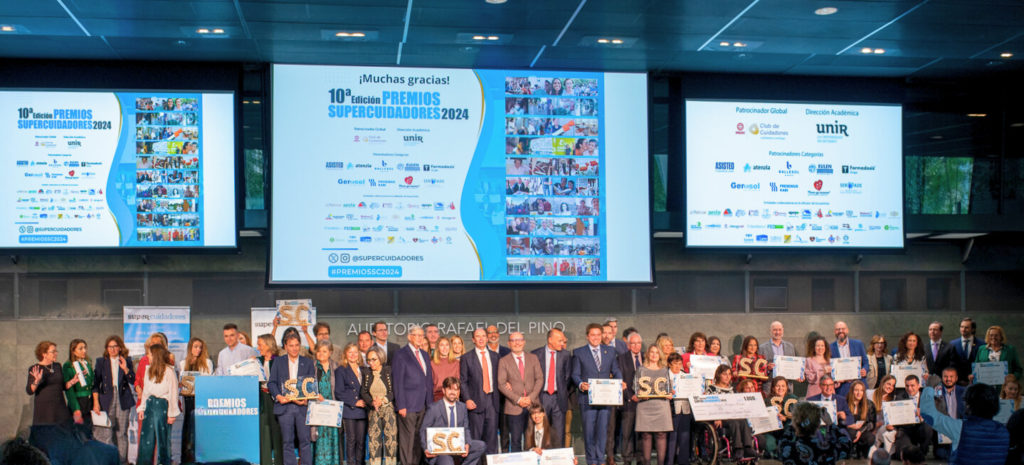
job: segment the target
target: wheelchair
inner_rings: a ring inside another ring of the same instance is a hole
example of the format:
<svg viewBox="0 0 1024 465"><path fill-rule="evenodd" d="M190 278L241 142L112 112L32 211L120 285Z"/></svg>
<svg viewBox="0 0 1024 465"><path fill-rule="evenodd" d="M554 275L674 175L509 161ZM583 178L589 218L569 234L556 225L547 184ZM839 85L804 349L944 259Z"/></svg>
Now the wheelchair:
<svg viewBox="0 0 1024 465"><path fill-rule="evenodd" d="M754 457L747 457L740 459L736 459L731 442L722 427L715 428L713 421L696 421L691 428L691 463L698 465L716 465L728 463L745 464L756 464L760 456L763 446L759 444L757 436L753 436L753 448L759 453Z"/></svg>

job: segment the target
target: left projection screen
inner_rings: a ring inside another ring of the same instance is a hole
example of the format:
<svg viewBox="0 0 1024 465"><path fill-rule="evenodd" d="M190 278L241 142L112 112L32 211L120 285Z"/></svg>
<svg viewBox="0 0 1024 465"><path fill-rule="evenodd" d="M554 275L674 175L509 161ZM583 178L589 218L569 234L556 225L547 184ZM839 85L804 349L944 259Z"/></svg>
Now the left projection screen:
<svg viewBox="0 0 1024 465"><path fill-rule="evenodd" d="M233 92L173 91L54 91L0 90L0 164L0 250L21 251L45 249L195 249L236 247L235 132L235 108Z"/></svg>
<svg viewBox="0 0 1024 465"><path fill-rule="evenodd" d="M492 284L651 283L646 75L584 72L273 65L272 72L271 245L269 272L270 284L333 284L488 283Z"/></svg>

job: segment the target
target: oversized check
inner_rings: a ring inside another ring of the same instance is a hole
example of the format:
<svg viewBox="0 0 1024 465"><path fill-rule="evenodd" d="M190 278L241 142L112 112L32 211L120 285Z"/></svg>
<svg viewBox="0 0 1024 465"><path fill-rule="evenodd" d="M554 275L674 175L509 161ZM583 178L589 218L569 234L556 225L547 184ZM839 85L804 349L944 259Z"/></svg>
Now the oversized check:
<svg viewBox="0 0 1024 465"><path fill-rule="evenodd" d="M806 361L806 357L784 356L774 356L774 362L773 376L781 376L789 380L799 380L804 378L804 370Z"/></svg>
<svg viewBox="0 0 1024 465"><path fill-rule="evenodd" d="M340 428L342 424L343 403L341 401L325 400L323 401L309 401L307 409L306 422L306 426L319 426L336 427Z"/></svg>
<svg viewBox="0 0 1024 465"><path fill-rule="evenodd" d="M622 381L619 379L596 379L592 378L587 380L589 385L588 396L590 405L623 405Z"/></svg>
<svg viewBox="0 0 1024 465"><path fill-rule="evenodd" d="M834 381L842 381L855 380L860 378L861 360L859 357L844 357L842 358L832 358L830 362L832 369L832 376Z"/></svg>
<svg viewBox="0 0 1024 465"><path fill-rule="evenodd" d="M256 376L260 382L267 381L267 377L264 371L263 366L257 359L253 358L236 363L228 368L228 374L231 376Z"/></svg>
<svg viewBox="0 0 1024 465"><path fill-rule="evenodd" d="M830 401L806 401L809 403L816 405L825 409L833 425L838 425L837 413L837 409L836 400ZM825 425L824 417L820 424Z"/></svg>
<svg viewBox="0 0 1024 465"><path fill-rule="evenodd" d="M540 457L540 465L574 465L575 454L573 448L561 448L557 449L544 449Z"/></svg>
<svg viewBox="0 0 1024 465"><path fill-rule="evenodd" d="M673 398L678 399L687 399L692 396L696 396L703 395L705 382L705 378L699 375L680 372L677 374L671 374L674 393Z"/></svg>
<svg viewBox="0 0 1024 465"><path fill-rule="evenodd" d="M882 402L882 412L885 425L901 425L916 424L920 422L917 412L917 406L914 400L907 400Z"/></svg>
<svg viewBox="0 0 1024 465"><path fill-rule="evenodd" d="M461 455L465 453L465 432L463 427L428 427L426 429L428 441L429 452L435 455Z"/></svg>
<svg viewBox="0 0 1024 465"><path fill-rule="evenodd" d="M1005 361L999 361L995 362L981 362L972 364L972 373L974 376L973 383L982 383L997 386L1001 385L1005 382L1005 378L1008 373L1008 363Z"/></svg>
<svg viewBox="0 0 1024 465"><path fill-rule="evenodd" d="M763 417L748 418L747 421L752 431L753 436L773 431L781 430L783 427L782 423L778 416L780 411L774 406L766 406L767 416Z"/></svg>
<svg viewBox="0 0 1024 465"><path fill-rule="evenodd" d="M701 421L759 418L767 414L762 396L758 393L727 393L696 396L690 396L690 404L695 420Z"/></svg>
<svg viewBox="0 0 1024 465"><path fill-rule="evenodd" d="M540 461L540 456L533 451L527 451L523 452L502 454L491 454L487 455L487 465L538 465Z"/></svg>
<svg viewBox="0 0 1024 465"><path fill-rule="evenodd" d="M907 376L913 375L917 377L920 384L925 383L923 378L924 372L923 367L899 363L901 364L895 364L891 366L891 374L895 377L896 381L895 388L905 388L905 381Z"/></svg>
<svg viewBox="0 0 1024 465"><path fill-rule="evenodd" d="M697 374L702 376L707 379L713 379L716 369L722 364L720 358L716 356L698 355L691 355L689 357L690 366L689 371L690 374Z"/></svg>

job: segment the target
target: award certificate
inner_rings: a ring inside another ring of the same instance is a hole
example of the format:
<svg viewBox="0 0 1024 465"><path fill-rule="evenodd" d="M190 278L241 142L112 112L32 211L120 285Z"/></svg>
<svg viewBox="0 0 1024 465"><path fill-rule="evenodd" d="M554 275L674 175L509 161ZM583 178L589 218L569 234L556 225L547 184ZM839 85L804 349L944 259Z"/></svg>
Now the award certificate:
<svg viewBox="0 0 1024 465"><path fill-rule="evenodd" d="M573 448L562 448L558 449L550 449L542 450L542 454L540 457L540 465L574 465L574 458L575 456Z"/></svg>
<svg viewBox="0 0 1024 465"><path fill-rule="evenodd" d="M885 425L901 425L916 424L920 422L917 413L917 406L913 400L902 400L898 401L882 402L882 409Z"/></svg>
<svg viewBox="0 0 1024 465"><path fill-rule="evenodd" d="M266 374L264 372L262 364L256 359L252 358L237 363L228 368L228 374L231 376L256 376L262 382L267 380Z"/></svg>
<svg viewBox="0 0 1024 465"><path fill-rule="evenodd" d="M839 382L860 379L861 359L858 357L846 357L844 358L832 358L830 362L832 369L832 374L833 380Z"/></svg>
<svg viewBox="0 0 1024 465"><path fill-rule="evenodd" d="M773 376L781 376L789 380L798 380L804 378L804 370L806 361L806 357L784 356L774 356L774 365Z"/></svg>
<svg viewBox="0 0 1024 465"><path fill-rule="evenodd" d="M589 386L588 395L590 405L622 405L623 401L622 385L622 381L618 379L594 379L588 379Z"/></svg>
<svg viewBox="0 0 1024 465"><path fill-rule="evenodd" d="M997 386L1001 385L1005 382L1005 378L1008 373L1008 365L1006 361L1000 361L996 362L981 362L972 364L972 373L974 377L973 383L982 383Z"/></svg>
<svg viewBox="0 0 1024 465"><path fill-rule="evenodd" d="M680 372L677 374L671 374L674 393L673 399L687 399L693 396L698 396L703 395L705 379L699 375Z"/></svg>
<svg viewBox="0 0 1024 465"><path fill-rule="evenodd" d="M837 407L836 403L833 399L832 401L806 401L810 403L817 405L825 409L827 413L830 418L833 425L838 425L837 414ZM825 425L824 419L822 419L820 425Z"/></svg>
<svg viewBox="0 0 1024 465"><path fill-rule="evenodd" d="M761 417L749 418L747 421L754 435L757 435L772 431L781 430L783 426L779 418L778 419L779 412L778 408L774 406L766 406L767 416Z"/></svg>
<svg viewBox="0 0 1024 465"><path fill-rule="evenodd" d="M700 375L706 379L714 379L714 373L721 364L721 359L715 356L697 355L693 355L691 354L689 358L690 366L689 373Z"/></svg>
<svg viewBox="0 0 1024 465"><path fill-rule="evenodd" d="M342 411L343 403L339 401L327 400L322 401L309 401L307 409L306 422L306 426L314 426L341 427L342 423Z"/></svg>
<svg viewBox="0 0 1024 465"><path fill-rule="evenodd" d="M523 452L502 454L493 454L487 455L487 465L538 465L540 461L540 456L532 451L527 451Z"/></svg>
<svg viewBox="0 0 1024 465"><path fill-rule="evenodd" d="M690 406L695 419L701 421L759 418L767 414L762 396L758 393L727 393L725 394L718 394L695 396L690 396Z"/></svg>

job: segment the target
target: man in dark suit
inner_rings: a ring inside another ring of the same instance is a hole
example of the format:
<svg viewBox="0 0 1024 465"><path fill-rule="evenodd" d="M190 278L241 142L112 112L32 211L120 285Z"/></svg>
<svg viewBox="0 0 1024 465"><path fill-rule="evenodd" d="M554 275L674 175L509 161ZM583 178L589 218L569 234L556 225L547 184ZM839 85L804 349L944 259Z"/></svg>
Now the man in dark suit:
<svg viewBox="0 0 1024 465"><path fill-rule="evenodd" d="M531 352L539 359L544 380L540 396L540 403L544 409L552 428L554 436L554 448L564 448L565 426L565 415L569 409L568 398L571 387L570 376L572 363L570 353L562 349L563 332L558 329L550 329L547 334L547 344Z"/></svg>
<svg viewBox="0 0 1024 465"><path fill-rule="evenodd" d="M386 359L386 365L391 366L395 357L395 355L400 349L400 345L388 341L389 332L387 324L383 321L379 321L373 324L373 333L375 338L374 343L375 344L385 351Z"/></svg>
<svg viewBox="0 0 1024 465"><path fill-rule="evenodd" d="M919 448L923 453L927 453L929 445L934 434L934 430L925 421L917 424L905 425L896 426L897 433L893 446L894 456L901 458L904 451L913 447ZM905 380L905 392L897 393L895 397L896 400L912 400L916 405L920 405L921 400L921 386L920 379L915 375L908 375Z"/></svg>
<svg viewBox="0 0 1024 465"><path fill-rule="evenodd" d="M424 413L433 398L433 380L429 354L418 347L424 342L424 332L421 327L412 325L407 332L408 345L393 353L394 359L392 366L396 410L398 415L399 456L403 464L414 465L419 463L422 453L419 442L414 439L419 433Z"/></svg>
<svg viewBox="0 0 1024 465"><path fill-rule="evenodd" d="M498 454L498 415L500 396L497 383L498 354L488 349L487 344L488 339L486 330L479 328L474 331L472 339L475 348L463 354L460 360L460 386L461 396L469 413L469 426L472 437L485 441L487 454Z"/></svg>
<svg viewBox="0 0 1024 465"><path fill-rule="evenodd" d="M928 331L929 339L928 344L924 347L926 363L929 376L928 385L933 386L939 384L940 378L944 369L952 364L952 352L948 343L942 339L943 326L941 322L934 321L928 325Z"/></svg>
<svg viewBox="0 0 1024 465"><path fill-rule="evenodd" d="M964 396L966 392L966 388L957 384L958 377L956 368L949 366L944 369L941 374L941 387L935 390L935 396L934 401L936 410L956 420L963 419L966 414ZM937 436L933 438L934 452L935 458L941 460L945 460L949 459L951 452L951 448L950 444L938 445Z"/></svg>
<svg viewBox="0 0 1024 465"><path fill-rule="evenodd" d="M636 371L643 362L642 346L643 346L642 338L639 333L634 333L629 336L627 344L628 351L617 356L617 362L623 377L626 387L623 393L623 405L613 411L610 417L608 440L606 447L607 462L611 465L614 455L614 437L613 433L617 428L620 433L621 455L623 459L627 464L636 460L635 447L635 425L637 400L633 387L633 381Z"/></svg>
<svg viewBox="0 0 1024 465"><path fill-rule="evenodd" d="M482 441L475 438L468 427L468 412L466 404L459 401L460 393L460 382L458 378L449 377L443 380L443 395L442 399L430 405L425 414L420 430L421 445L424 451L429 452L431 440L427 433L427 428L442 427L462 427L465 435L465 452L463 456L462 465L477 465L485 452L486 444ZM454 465L454 460L452 455L435 455L428 452L424 452L429 465Z"/></svg>
<svg viewBox="0 0 1024 465"><path fill-rule="evenodd" d="M507 355L511 351L509 347L500 345L500 333L497 325L489 325L486 329L488 349L498 354L499 360ZM500 452L505 453L509 451L510 443L510 427L508 419L503 410L499 406L498 416ZM499 393L499 405L504 401L503 397Z"/></svg>
<svg viewBox="0 0 1024 465"><path fill-rule="evenodd" d="M860 380L866 383L866 379L868 363L867 353L862 342L848 337L849 330L847 324L841 320L834 324L834 333L836 337L836 341L831 344L831 358L859 357L861 360L860 367ZM852 383L848 382L843 382L840 387L839 394L845 397L848 393Z"/></svg>
<svg viewBox="0 0 1024 465"><path fill-rule="evenodd" d="M499 360L498 373L498 387L504 398L503 412L508 420L510 437L510 452L519 452L523 450L523 434L527 427L528 409L533 403L539 402L539 395L544 381L539 361L534 354L524 352L525 338L521 332L512 332L509 336L510 353Z"/></svg>
<svg viewBox="0 0 1024 465"><path fill-rule="evenodd" d="M609 345L613 346L618 355L625 354L628 350L627 343L628 345L628 335L624 333L622 339L618 339L618 322L616 317L610 317L606 319L604 326L609 326L611 329L612 337L612 341Z"/></svg>
<svg viewBox="0 0 1024 465"><path fill-rule="evenodd" d="M622 374L616 361L614 349L602 343L603 330L602 325L594 323L587 326L587 344L574 350L571 377L580 392L578 399L582 416L587 465L603 465L605 461L605 454L608 420L611 407L598 405L590 406L587 392L590 388L589 379L622 379Z"/></svg>
<svg viewBox="0 0 1024 465"><path fill-rule="evenodd" d="M836 394L835 383L830 374L825 374L819 381L819 386L822 392L818 395L812 396L807 398L808 401L834 401L836 405L837 421L840 426L845 426L847 417L852 416L847 403L845 396Z"/></svg>
<svg viewBox="0 0 1024 465"><path fill-rule="evenodd" d="M950 348L953 350L952 355L952 364L957 369L958 379L958 383L965 387L969 382L968 377L972 371L971 365L976 358L979 347L984 343L975 337L976 327L976 323L970 318L965 318L960 321L959 330L962 337L949 341Z"/></svg>
<svg viewBox="0 0 1024 465"><path fill-rule="evenodd" d="M282 458L284 465L297 465L292 446L298 438L300 460L302 465L312 465L312 449L310 443L310 428L305 424L307 400L292 400L287 397L283 387L288 380L297 380L300 392L303 378L315 378L314 362L310 359L299 355L302 348L298 333L287 333L284 337L284 343L287 356L271 365L271 373L268 379L267 387L275 401L273 409L281 428L282 442L286 447Z"/></svg>

